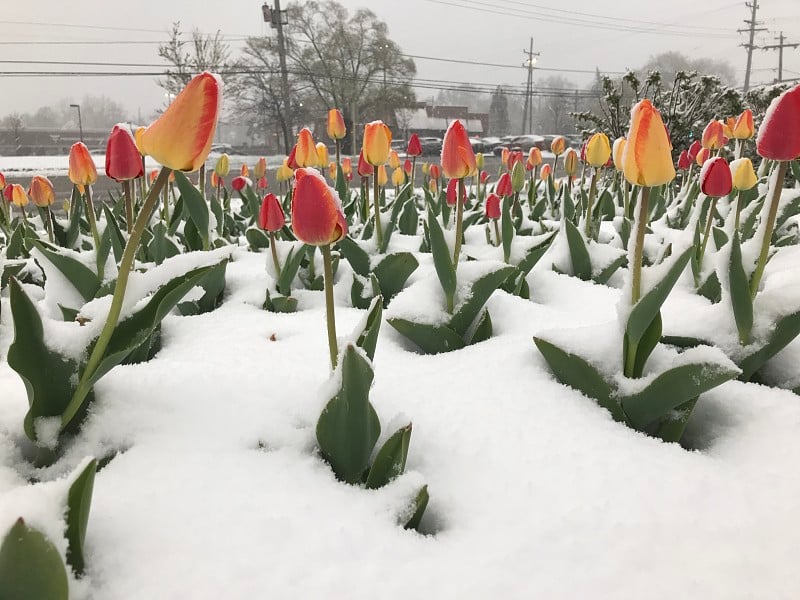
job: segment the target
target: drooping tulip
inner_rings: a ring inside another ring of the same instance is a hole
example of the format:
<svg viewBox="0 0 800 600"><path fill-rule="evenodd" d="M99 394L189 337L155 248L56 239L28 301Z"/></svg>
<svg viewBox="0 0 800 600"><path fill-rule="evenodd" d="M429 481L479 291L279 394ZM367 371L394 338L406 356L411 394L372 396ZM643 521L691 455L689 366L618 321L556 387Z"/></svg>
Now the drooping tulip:
<svg viewBox="0 0 800 600"><path fill-rule="evenodd" d="M330 162L329 159L329 155L327 146L324 143L320 142L316 144L316 150L318 162L317 166L322 167Z"/></svg>
<svg viewBox="0 0 800 600"><path fill-rule="evenodd" d="M407 146L406 155L413 157L419 156L422 154L422 150L421 143L417 134L413 133L409 138Z"/></svg>
<svg viewBox="0 0 800 600"><path fill-rule="evenodd" d="M266 176L267 169L267 165L266 158L262 156L257 161L254 168L254 176L256 179L260 179Z"/></svg>
<svg viewBox="0 0 800 600"><path fill-rule="evenodd" d="M218 177L222 178L226 177L229 173L230 169L230 162L229 157L227 153L222 153L218 158L215 164L214 168L214 172Z"/></svg>
<svg viewBox="0 0 800 600"><path fill-rule="evenodd" d="M535 146L530 149L527 160L527 164L530 168L534 168L542 164L542 157L541 150Z"/></svg>
<svg viewBox="0 0 800 600"><path fill-rule="evenodd" d="M724 135L723 124L719 121L715 120L711 120L706 126L702 134L701 143L703 147L712 150L720 149L726 145L729 139Z"/></svg>
<svg viewBox="0 0 800 600"><path fill-rule="evenodd" d="M623 154L624 175L629 182L633 184L648 187L659 186L671 181L676 177L671 155L671 145L660 114L648 99L643 99L632 108L630 128Z"/></svg>
<svg viewBox="0 0 800 600"><path fill-rule="evenodd" d="M570 177L575 177L577 173L578 169L578 165L579 161L577 152L572 148L568 148L564 154L564 169L566 173Z"/></svg>
<svg viewBox="0 0 800 600"><path fill-rule="evenodd" d="M611 148L609 140L605 133L599 132L590 137L586 144L586 160L592 167L599 168L604 166L611 155Z"/></svg>
<svg viewBox="0 0 800 600"><path fill-rule="evenodd" d="M395 186L399 186L404 184L405 180L405 173L403 169L399 168L395 168L392 173L392 184Z"/></svg>
<svg viewBox="0 0 800 600"><path fill-rule="evenodd" d="M677 165L678 169L683 170L687 170L692 165L692 161L690 158L687 150L684 150L680 153Z"/></svg>
<svg viewBox="0 0 800 600"><path fill-rule="evenodd" d="M701 191L706 195L717 198L725 196L731 192L732 186L732 179L730 167L725 159L721 157L715 157L707 160L701 169L699 179Z"/></svg>
<svg viewBox="0 0 800 600"><path fill-rule="evenodd" d="M222 81L218 76L205 72L195 76L176 97L163 114L148 127L138 129L135 136L138 149L142 154L149 155L167 168L190 172L198 170L204 163L209 153L216 129L222 98Z"/></svg>
<svg viewBox="0 0 800 600"><path fill-rule="evenodd" d="M365 160L363 150L363 148L359 155L357 170L359 176L364 177L368 177L374 174L374 167L370 163Z"/></svg>
<svg viewBox="0 0 800 600"><path fill-rule="evenodd" d="M388 126L379 120L366 124L362 144L362 153L365 160L370 164L374 166L385 164L387 162L391 148L392 135Z"/></svg>
<svg viewBox="0 0 800 600"><path fill-rule="evenodd" d="M142 158L136 146L134 138L127 126L123 124L116 124L112 129L107 142L105 158L105 169L106 175L117 181L125 181L142 176L144 172Z"/></svg>
<svg viewBox="0 0 800 600"><path fill-rule="evenodd" d="M328 111L327 122L327 133L329 138L333 140L338 140L343 139L346 135L346 128L342 112L334 108Z"/></svg>
<svg viewBox="0 0 800 600"><path fill-rule="evenodd" d="M35 206L43 208L52 205L55 200L55 191L52 183L47 177L36 175L32 179L28 192L30 199Z"/></svg>
<svg viewBox="0 0 800 600"><path fill-rule="evenodd" d="M557 156L558 156L565 152L566 148L567 142L565 137L559 135L554 138L551 142L551 152Z"/></svg>
<svg viewBox="0 0 800 600"><path fill-rule="evenodd" d="M442 146L441 159L442 171L447 178L458 179L472 175L476 170L475 155L466 130L460 120L452 121L445 134Z"/></svg>
<svg viewBox="0 0 800 600"><path fill-rule="evenodd" d="M612 150L612 154L613 162L614 166L617 171L624 171L623 155L626 142L626 137L618 137L614 142Z"/></svg>
<svg viewBox="0 0 800 600"><path fill-rule="evenodd" d="M337 242L347 234L347 225L338 196L317 171L307 168L300 168L295 173L295 183L292 197L291 212L292 220L291 227L296 237L301 241L316 246L324 246Z"/></svg>
<svg viewBox="0 0 800 600"><path fill-rule="evenodd" d="M492 219L499 219L501 215L500 203L501 201L500 197L494 193L490 193L487 197L485 207L485 214L487 218Z"/></svg>
<svg viewBox="0 0 800 600"><path fill-rule="evenodd" d="M732 128L732 137L736 139L748 139L752 137L755 132L753 118L753 112L749 109L745 109L736 119Z"/></svg>
<svg viewBox="0 0 800 600"><path fill-rule="evenodd" d="M504 172L500 177L496 185L495 189L495 193L502 197L507 197L513 195L513 189L512 185L511 176L508 172Z"/></svg>
<svg viewBox="0 0 800 600"><path fill-rule="evenodd" d="M790 161L800 157L800 83L792 88L784 92L772 101L766 113L757 135L757 150L759 155L772 160L783 161Z"/></svg>
<svg viewBox="0 0 800 600"><path fill-rule="evenodd" d="M4 192L5 198L13 205L21 208L25 206L29 203L29 198L21 184L10 184L5 187Z"/></svg>
<svg viewBox="0 0 800 600"><path fill-rule="evenodd" d="M758 178L756 174L752 163L749 158L741 158L730 162L730 168L733 188L740 191L744 191L752 189L758 182Z"/></svg>
<svg viewBox="0 0 800 600"><path fill-rule="evenodd" d="M307 167L315 167L321 164L327 164L327 160L325 163L320 163L316 145L313 139L311 132L308 128L302 128L298 134L295 154L294 158L298 166L302 168Z"/></svg>
<svg viewBox="0 0 800 600"><path fill-rule="evenodd" d="M281 205L275 194L269 193L263 198L259 213L259 227L265 231L274 232L280 231L285 226L285 216Z"/></svg>
<svg viewBox="0 0 800 600"><path fill-rule="evenodd" d="M248 178L243 176L238 176L233 178L231 182L231 186L234 191L240 192L247 187L252 185L252 181Z"/></svg>
<svg viewBox="0 0 800 600"><path fill-rule="evenodd" d="M382 187L386 186L388 182L388 174L386 169L386 165L381 164L377 166L377 173L376 177L378 185Z"/></svg>
<svg viewBox="0 0 800 600"><path fill-rule="evenodd" d="M71 182L76 185L86 186L94 184L97 179L97 173L95 165L89 150L83 142L77 142L70 148L69 159L69 166L68 175Z"/></svg>

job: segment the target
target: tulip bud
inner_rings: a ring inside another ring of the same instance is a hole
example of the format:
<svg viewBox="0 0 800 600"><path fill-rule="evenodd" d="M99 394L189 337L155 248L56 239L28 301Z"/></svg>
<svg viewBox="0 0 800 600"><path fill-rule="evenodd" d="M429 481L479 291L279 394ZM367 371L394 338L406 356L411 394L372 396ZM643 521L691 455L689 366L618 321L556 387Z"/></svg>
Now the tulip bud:
<svg viewBox="0 0 800 600"><path fill-rule="evenodd" d="M25 206L29 203L29 199L23 187L19 184L8 184L4 190L4 194L7 200L12 204L20 208Z"/></svg>
<svg viewBox="0 0 800 600"><path fill-rule="evenodd" d="M618 137L614 142L612 150L612 154L613 162L614 166L617 171L624 171L623 155L626 142L626 137Z"/></svg>
<svg viewBox="0 0 800 600"><path fill-rule="evenodd" d="M753 112L749 109L745 109L736 119L732 127L732 137L736 139L750 139L754 134Z"/></svg>
<svg viewBox="0 0 800 600"><path fill-rule="evenodd" d="M495 191L499 196L504 197L511 196L513 193L513 189L511 180L511 176L507 171L501 175L495 187Z"/></svg>
<svg viewBox="0 0 800 600"><path fill-rule="evenodd" d="M404 171L406 175L410 177L412 173L413 167L412 161L408 159L406 159L403 164L403 171Z"/></svg>
<svg viewBox="0 0 800 600"><path fill-rule="evenodd" d="M243 177L249 177L250 174L248 165L245 163L243 163L240 169L240 175Z"/></svg>
<svg viewBox="0 0 800 600"><path fill-rule="evenodd" d="M651 187L658 186L669 182L676 177L671 155L671 146L667 133L660 115L649 100L645 99L635 105L632 110L629 132L623 154L624 175L629 182L635 185Z"/></svg>
<svg viewBox="0 0 800 600"><path fill-rule="evenodd" d="M266 158L262 156L258 160L254 168L254 175L256 179L260 179L266 176L267 166Z"/></svg>
<svg viewBox="0 0 800 600"><path fill-rule="evenodd" d="M374 174L374 167L370 163L366 161L364 157L364 153L363 148L359 155L357 170L358 174L362 177L366 177L370 176Z"/></svg>
<svg viewBox="0 0 800 600"><path fill-rule="evenodd" d="M508 164L510 154L510 150L506 147L504 147L501 151L501 161L504 166L507 166Z"/></svg>
<svg viewBox="0 0 800 600"><path fill-rule="evenodd" d="M439 179L441 175L441 171L440 167L436 164L431 164L429 170L429 174L431 178L435 179Z"/></svg>
<svg viewBox="0 0 800 600"><path fill-rule="evenodd" d="M118 124L113 127L108 139L105 157L105 171L107 176L117 181L123 181L141 177L144 173L142 158L136 146L134 138L127 126Z"/></svg>
<svg viewBox="0 0 800 600"><path fill-rule="evenodd" d="M231 186L235 191L240 192L246 187L253 185L250 179L246 177L242 176L238 176L233 178L231 182Z"/></svg>
<svg viewBox="0 0 800 600"><path fill-rule="evenodd" d="M701 148L696 156L695 161L698 166L703 166L706 161L710 158L710 150L706 148Z"/></svg>
<svg viewBox="0 0 800 600"><path fill-rule="evenodd" d="M577 152L573 148L568 148L564 155L564 167L566 174L570 177L575 177L577 173L579 161Z"/></svg>
<svg viewBox="0 0 800 600"><path fill-rule="evenodd" d="M97 179L97 171L93 160L88 149L83 142L77 142L70 148L69 159L69 168L68 173L70 181L76 185L93 185Z"/></svg>
<svg viewBox="0 0 800 600"><path fill-rule="evenodd" d="M542 164L542 157L541 150L537 147L533 146L530 150L528 156L527 163L532 169Z"/></svg>
<svg viewBox="0 0 800 600"><path fill-rule="evenodd" d="M485 163L485 159L483 153L476 153L475 156L476 169L481 170L484 168Z"/></svg>
<svg viewBox="0 0 800 600"><path fill-rule="evenodd" d="M152 169L149 175L149 183L152 185L155 181L159 173L159 169Z"/></svg>
<svg viewBox="0 0 800 600"><path fill-rule="evenodd" d="M692 161L695 161L702 147L701 143L696 139L689 147L687 150L689 157Z"/></svg>
<svg viewBox="0 0 800 600"><path fill-rule="evenodd" d="M35 206L43 208L52 205L55 200L55 193L53 185L47 177L37 175L33 177L28 192L31 200Z"/></svg>
<svg viewBox="0 0 800 600"><path fill-rule="evenodd" d="M423 162L421 166L422 173L425 175L427 175L429 171L429 164Z"/></svg>
<svg viewBox="0 0 800 600"><path fill-rule="evenodd" d="M699 178L701 191L706 195L712 197L721 197L730 193L732 188L732 180L730 167L725 159L721 157L713 157L706 162L701 170Z"/></svg>
<svg viewBox="0 0 800 600"><path fill-rule="evenodd" d="M222 97L222 81L218 76L205 72L193 78L177 96L159 119L146 128L140 128L136 133L136 145L142 154L151 156L160 163L168 168L190 172L198 170L208 156L215 133Z"/></svg>
<svg viewBox="0 0 800 600"><path fill-rule="evenodd" d="M522 151L510 151L509 154L507 164L507 169L509 172L512 171L515 165L523 160Z"/></svg>
<svg viewBox="0 0 800 600"><path fill-rule="evenodd" d="M484 184L489 180L489 176L488 172L485 171L481 171L480 176L480 184Z"/></svg>
<svg viewBox="0 0 800 600"><path fill-rule="evenodd" d="M678 161L678 169L685 170L691 166L692 162L690 158L687 150L681 151Z"/></svg>
<svg viewBox="0 0 800 600"><path fill-rule="evenodd" d="M565 152L567 143L565 138L562 136L556 136L551 143L551 152L557 156L558 156Z"/></svg>
<svg viewBox="0 0 800 600"><path fill-rule="evenodd" d="M323 166L329 164L329 155L327 146L324 143L320 142L316 144L316 151L318 159L318 166L322 167Z"/></svg>
<svg viewBox="0 0 800 600"><path fill-rule="evenodd" d="M595 134L590 137L586 144L586 161L593 167L597 168L605 166L611 154L611 149L609 140L605 133L600 132Z"/></svg>
<svg viewBox="0 0 800 600"><path fill-rule="evenodd" d="M511 182L512 188L515 193L521 192L524 187L525 183L525 168L522 163L523 162L517 161L514 165L511 171Z"/></svg>
<svg viewBox="0 0 800 600"><path fill-rule="evenodd" d="M754 170L751 160L748 158L741 158L730 162L730 168L733 188L737 190L744 191L752 189L758 182L758 178Z"/></svg>
<svg viewBox="0 0 800 600"><path fill-rule="evenodd" d="M329 177L333 180L335 180L337 175L337 164L333 161L331 161L328 166L329 173Z"/></svg>
<svg viewBox="0 0 800 600"><path fill-rule="evenodd" d="M362 145L362 153L366 161L370 164L374 166L385 164L388 159L391 148L391 143L392 135L390 129L382 121L378 120L365 125L364 135Z"/></svg>
<svg viewBox="0 0 800 600"><path fill-rule="evenodd" d="M296 143L292 148L286 160L286 163L290 169L295 170L300 167L299 166L296 161L297 145Z"/></svg>
<svg viewBox="0 0 800 600"><path fill-rule="evenodd" d="M270 193L263 198L259 213L259 227L264 230L274 232L281 230L285 224L285 216L280 203L274 194Z"/></svg>
<svg viewBox="0 0 800 600"><path fill-rule="evenodd" d="M429 190L432 195L436 195L437 191L437 179L435 179L431 178L430 180L429 178Z"/></svg>
<svg viewBox="0 0 800 600"><path fill-rule="evenodd" d="M447 178L462 178L472 175L476 170L475 155L466 130L460 120L452 121L445 134L442 147L441 158L442 171Z"/></svg>
<svg viewBox="0 0 800 600"><path fill-rule="evenodd" d="M498 195L494 193L490 193L486 198L485 211L486 217L490 219L499 219L501 215L500 203L501 199Z"/></svg>
<svg viewBox="0 0 800 600"><path fill-rule="evenodd" d="M385 165L382 164L377 166L377 176L378 184L382 187L386 186L388 182L388 176L387 171Z"/></svg>
<svg viewBox="0 0 800 600"><path fill-rule="evenodd" d="M352 159L349 157L344 157L341 162L342 172L347 176L352 175Z"/></svg>
<svg viewBox="0 0 800 600"><path fill-rule="evenodd" d="M288 165L288 159L284 159L282 164L276 171L276 177L277 181L281 183L289 180L293 175L293 171Z"/></svg>
<svg viewBox="0 0 800 600"><path fill-rule="evenodd" d="M765 158L781 161L790 161L800 157L800 83L792 88L784 92L772 101L766 113L757 135L757 150L759 155Z"/></svg>
<svg viewBox="0 0 800 600"><path fill-rule="evenodd" d="M446 191L446 201L449 206L455 206L456 202L457 192L459 188L458 184L459 180L457 179L450 179ZM461 199L463 205L466 201L466 191L462 190Z"/></svg>
<svg viewBox="0 0 800 600"><path fill-rule="evenodd" d="M214 167L214 171L218 176L222 178L226 177L229 173L230 167L229 157L227 153L222 153L218 158L216 162Z"/></svg>
<svg viewBox="0 0 800 600"><path fill-rule="evenodd" d="M339 110L334 108L328 111L327 126L327 134L330 139L335 140L343 139L346 134L346 128L343 116Z"/></svg>
<svg viewBox="0 0 800 600"><path fill-rule="evenodd" d="M0 189L2 189L4 190L7 184L6 183L6 179L3 173L0 172Z"/></svg>
<svg viewBox="0 0 800 600"><path fill-rule="evenodd" d="M388 164L392 169L396 169L400 167L401 162L398 154L396 150L391 150L389 156Z"/></svg>
<svg viewBox="0 0 800 600"><path fill-rule="evenodd" d="M540 174L540 179L545 182L552 174L552 168L549 163L545 163L542 167Z"/></svg>
<svg viewBox="0 0 800 600"><path fill-rule="evenodd" d="M711 150L722 148L727 144L728 138L725 136L722 123L716 120L713 120L708 123L703 132L701 140L702 146Z"/></svg>
<svg viewBox="0 0 800 600"><path fill-rule="evenodd" d="M267 188L268 187L268 183L267 178L262 176L257 181L257 189L259 190L263 190Z"/></svg>
<svg viewBox="0 0 800 600"><path fill-rule="evenodd" d="M294 159L299 167L315 167L320 165L319 157L317 152L317 148L312 136L311 131L307 128L302 128L298 135Z"/></svg>
<svg viewBox="0 0 800 600"><path fill-rule="evenodd" d="M295 235L299 240L311 245L320 246L331 244L337 242L347 234L347 225L338 196L332 188L328 186L320 174L313 169L301 168L295 172L295 183L292 196L291 213L292 219L291 226Z"/></svg>
<svg viewBox="0 0 800 600"><path fill-rule="evenodd" d="M406 153L409 156L413 157L420 156L422 153L421 143L417 134L413 133L410 137L408 143Z"/></svg>
<svg viewBox="0 0 800 600"><path fill-rule="evenodd" d="M405 180L405 174L404 170L400 168L395 168L392 173L392 184L395 186L399 186L404 184Z"/></svg>

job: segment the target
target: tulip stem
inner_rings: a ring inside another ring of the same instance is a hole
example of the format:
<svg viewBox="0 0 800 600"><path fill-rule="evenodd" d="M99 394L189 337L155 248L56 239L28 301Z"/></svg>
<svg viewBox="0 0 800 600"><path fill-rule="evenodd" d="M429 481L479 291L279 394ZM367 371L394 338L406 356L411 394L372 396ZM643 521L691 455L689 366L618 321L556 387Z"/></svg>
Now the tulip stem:
<svg viewBox="0 0 800 600"><path fill-rule="evenodd" d="M338 350L336 330L334 304L333 287L333 278L332 263L330 245L326 244L320 247L323 259L324 273L324 280L326 307L326 314L328 341L332 371L337 365Z"/></svg>
<svg viewBox="0 0 800 600"><path fill-rule="evenodd" d="M206 168L205 163L200 166L199 173L199 191L205 200L206 175Z"/></svg>
<svg viewBox="0 0 800 600"><path fill-rule="evenodd" d="M712 196L705 226L703 238L697 256L698 263L701 267L708 240L710 236L711 228L718 198Z"/></svg>
<svg viewBox="0 0 800 600"><path fill-rule="evenodd" d="M338 179L339 167L341 166L340 149L340 142L338 138L335 141L336 160L337 170L337 181Z"/></svg>
<svg viewBox="0 0 800 600"><path fill-rule="evenodd" d="M160 190L168 180L171 170L163 166L153 185L137 218L124 250L109 312L102 330L94 345L93 349L73 395L61 418L61 430L69 425L80 409L93 384L91 380L102 360L120 317L129 275L134 263L135 256L141 237L159 197Z"/></svg>
<svg viewBox="0 0 800 600"><path fill-rule="evenodd" d="M739 231L740 215L742 206L743 194L741 189L737 191L736 209L734 227L734 231Z"/></svg>
<svg viewBox="0 0 800 600"><path fill-rule="evenodd" d="M126 223L127 233L130 234L133 226L133 201L131 191L131 180L124 180L122 184L125 201Z"/></svg>
<svg viewBox="0 0 800 600"><path fill-rule="evenodd" d="M630 188L627 179L623 177L622 183L623 191L623 207L624 217L630 219Z"/></svg>
<svg viewBox="0 0 800 600"><path fill-rule="evenodd" d="M650 187L643 187L641 195L639 199L639 213L637 218L636 227L637 225L632 266L631 304L634 305L639 301L641 293L641 277L644 241L650 191Z"/></svg>
<svg viewBox="0 0 800 600"><path fill-rule="evenodd" d="M377 236L378 251L382 253L383 243L383 235L380 218L381 211L380 210L380 187L377 167L375 167L375 172L373 176L374 188L375 231Z"/></svg>
<svg viewBox="0 0 800 600"><path fill-rule="evenodd" d="M45 222L49 240L52 244L54 242L53 221L53 217L52 212L49 205L45 207L44 215L45 213Z"/></svg>
<svg viewBox="0 0 800 600"><path fill-rule="evenodd" d="M411 184L412 196L414 193L415 174L416 172L416 156L412 156L412 167L410 179Z"/></svg>
<svg viewBox="0 0 800 600"><path fill-rule="evenodd" d="M97 229L96 216L94 210L91 189L91 185L85 185L85 200L87 216L95 246L95 250L98 251L100 246L100 237Z"/></svg>
<svg viewBox="0 0 800 600"><path fill-rule="evenodd" d="M499 229L498 220L499 219L493 219L494 230L495 230L496 243L494 244L496 247L500 245L501 241L501 234Z"/></svg>
<svg viewBox="0 0 800 600"><path fill-rule="evenodd" d="M592 172L590 183L590 187L587 205L585 223L585 235L588 241L592 236L592 210L597 188L597 179L599 171L599 168L594 168Z"/></svg>
<svg viewBox="0 0 800 600"><path fill-rule="evenodd" d="M276 242L274 232L270 231L268 233L269 236L271 252L276 274L276 278L280 276L281 270L280 263L278 258L276 246Z"/></svg>
<svg viewBox="0 0 800 600"><path fill-rule="evenodd" d="M778 161L777 173L774 179L774 185L772 192L767 220L767 224L765 229L760 253L758 259L757 265L750 282L750 293L751 299L755 299L767 260L773 231L776 219L778 206L780 199L783 183L787 171L788 161Z"/></svg>
<svg viewBox="0 0 800 600"><path fill-rule="evenodd" d="M462 243L463 229L463 207L462 198L466 193L464 179L463 177L458 179L458 187L456 201L456 226L454 248L454 254L453 261L454 269L457 268Z"/></svg>

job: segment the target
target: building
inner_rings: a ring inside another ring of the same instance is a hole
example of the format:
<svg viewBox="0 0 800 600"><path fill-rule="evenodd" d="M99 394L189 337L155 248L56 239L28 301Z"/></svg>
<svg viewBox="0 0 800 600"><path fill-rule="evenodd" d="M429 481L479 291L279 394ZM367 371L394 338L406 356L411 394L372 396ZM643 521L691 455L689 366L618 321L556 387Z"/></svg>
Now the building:
<svg viewBox="0 0 800 600"><path fill-rule="evenodd" d="M406 138L413 132L422 137L442 137L453 120L461 120L470 136L479 137L487 135L489 118L488 113L471 113L468 106L446 106L422 105L414 108L400 109L396 111L396 121L399 130L403 131Z"/></svg>

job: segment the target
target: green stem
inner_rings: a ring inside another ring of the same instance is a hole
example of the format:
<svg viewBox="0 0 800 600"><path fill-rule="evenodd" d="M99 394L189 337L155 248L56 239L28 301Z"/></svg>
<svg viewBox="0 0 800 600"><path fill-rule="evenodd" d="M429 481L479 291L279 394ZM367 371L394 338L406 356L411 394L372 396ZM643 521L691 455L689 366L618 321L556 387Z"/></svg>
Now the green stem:
<svg viewBox="0 0 800 600"><path fill-rule="evenodd" d="M735 218L734 230L737 231L739 230L740 216L742 205L743 195L742 190L737 190L737 200Z"/></svg>
<svg viewBox="0 0 800 600"><path fill-rule="evenodd" d="M592 173L592 176L590 182L590 187L585 220L585 235L587 239L591 239L592 208L596 193L598 172L599 174L599 168L595 168Z"/></svg>
<svg viewBox="0 0 800 600"><path fill-rule="evenodd" d="M125 205L127 232L129 234L131 233L133 225L133 200L131 192L131 180L125 180L122 182Z"/></svg>
<svg viewBox="0 0 800 600"><path fill-rule="evenodd" d="M648 210L648 204L650 192L650 187L643 187L639 203L639 211L636 226L637 225L632 268L631 304L635 305L641 297L641 276L644 240Z"/></svg>
<svg viewBox="0 0 800 600"><path fill-rule="evenodd" d="M91 231L95 246L95 251L98 251L100 246L100 237L97 229L96 216L94 210L91 189L91 185L85 185L85 201L87 214L87 218L89 222Z"/></svg>
<svg viewBox="0 0 800 600"><path fill-rule="evenodd" d="M171 170L163 166L153 185L137 218L124 250L108 316L94 347L71 400L61 418L62 431L72 421L92 387L90 380L100 365L113 333L120 317L129 275L134 263L135 256L141 237L159 197L160 190L168 180Z"/></svg>
<svg viewBox="0 0 800 600"><path fill-rule="evenodd" d="M624 217L630 219L630 190L629 185L627 179L623 176L622 184L623 186L623 205Z"/></svg>
<svg viewBox="0 0 800 600"><path fill-rule="evenodd" d="M377 237L378 250L380 254L383 245L383 233L381 225L380 216L381 212L380 207L380 188L377 167L375 167L375 172L373 176L374 188L373 187L374 195L375 225L375 230Z"/></svg>
<svg viewBox="0 0 800 600"><path fill-rule="evenodd" d="M757 265L750 282L750 291L751 299L755 298L763 273L767 260L769 252L770 243L776 219L778 206L780 199L783 183L789 163L786 161L778 161L778 171L774 181L767 222Z"/></svg>
<svg viewBox="0 0 800 600"><path fill-rule="evenodd" d="M332 263L330 245L327 244L320 247L323 256L324 274L324 280L326 307L326 315L327 329L331 366L332 370L337 367L338 349L336 331L333 289L333 280Z"/></svg>
<svg viewBox="0 0 800 600"><path fill-rule="evenodd" d="M416 167L416 156L412 157L412 169L410 178L412 194L413 195Z"/></svg>
<svg viewBox="0 0 800 600"><path fill-rule="evenodd" d="M205 200L206 175L206 168L205 164L201 164L199 171L199 191Z"/></svg>
<svg viewBox="0 0 800 600"><path fill-rule="evenodd" d="M717 197L712 197L705 226L703 239L698 253L698 264L702 265L702 261L710 234L712 223L717 201Z"/></svg>
<svg viewBox="0 0 800 600"><path fill-rule="evenodd" d="M458 187L456 201L456 225L453 262L454 268L457 268L462 243L463 227L463 204L461 198L466 193L464 179L460 178L458 181Z"/></svg>
<svg viewBox="0 0 800 600"><path fill-rule="evenodd" d="M52 212L49 205L45 207L45 219L46 229L48 234L48 238L51 243L54 243L53 221L53 217Z"/></svg>
<svg viewBox="0 0 800 600"><path fill-rule="evenodd" d="M274 232L270 231L268 233L270 242L271 252L276 274L276 278L280 276L281 270L280 264L277 253Z"/></svg>
<svg viewBox="0 0 800 600"><path fill-rule="evenodd" d="M495 235L497 241L495 245L495 246L499 246L501 242L501 234L499 229L498 220L499 219L493 219L493 223L494 227Z"/></svg>

